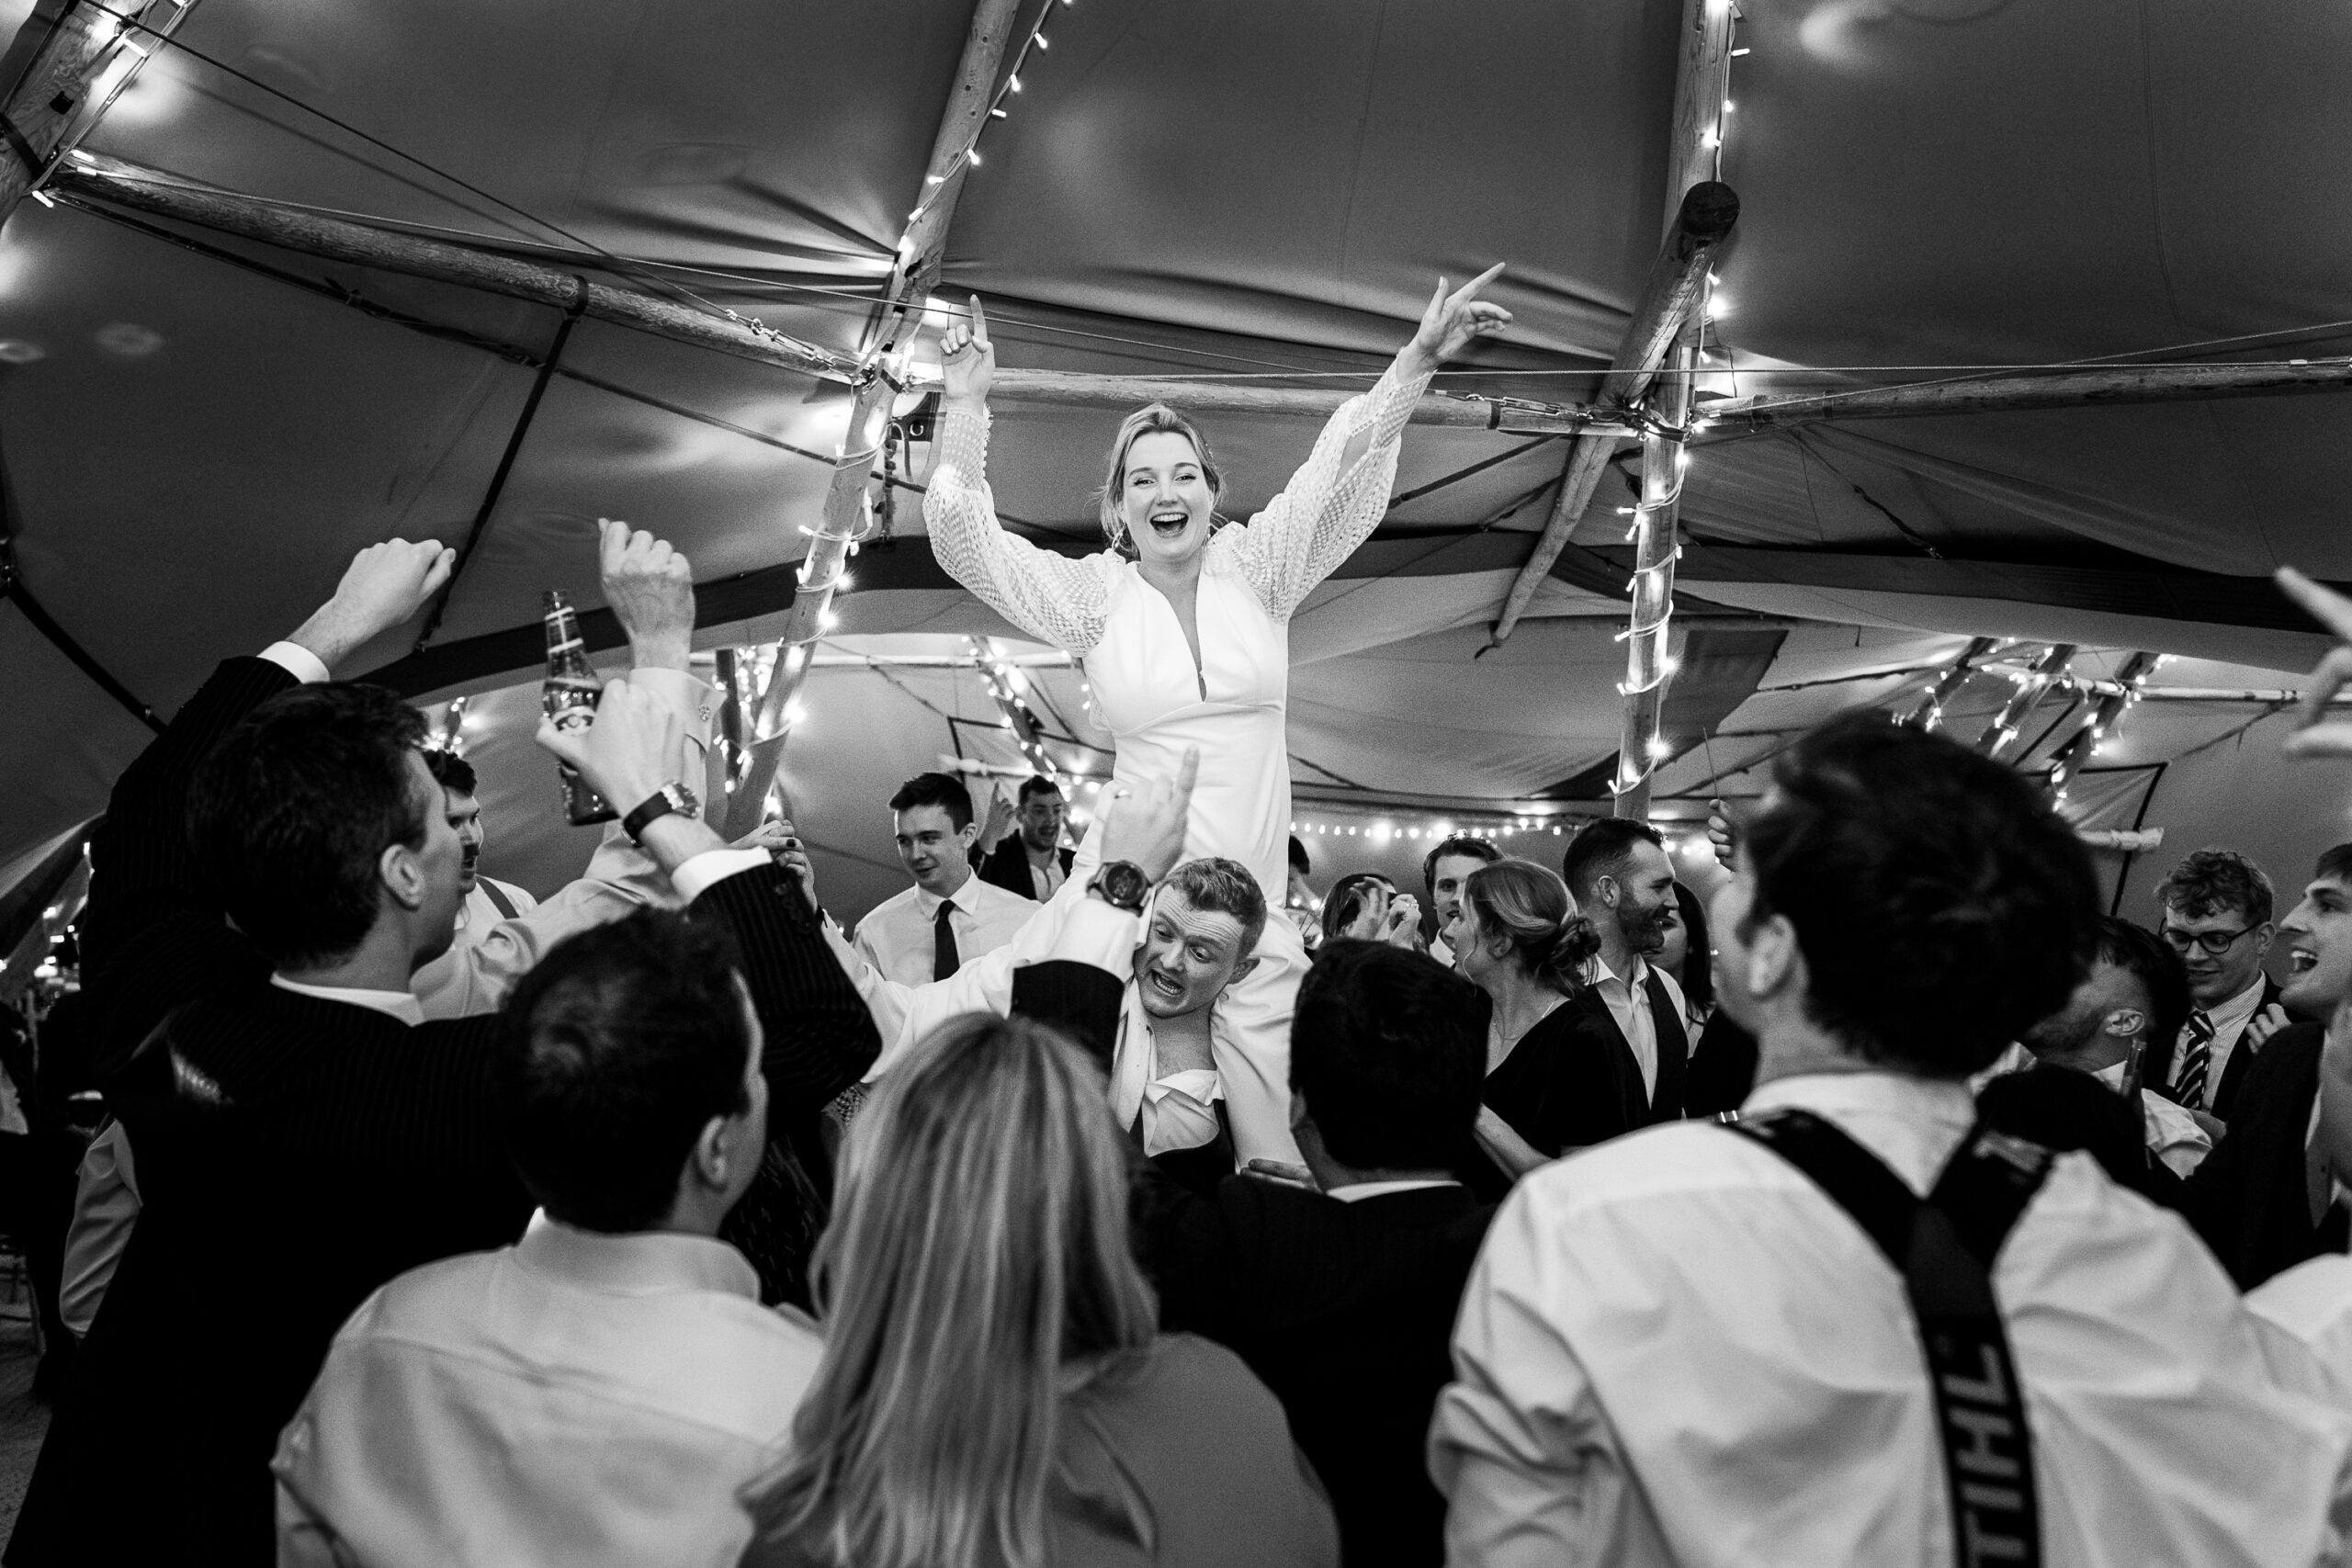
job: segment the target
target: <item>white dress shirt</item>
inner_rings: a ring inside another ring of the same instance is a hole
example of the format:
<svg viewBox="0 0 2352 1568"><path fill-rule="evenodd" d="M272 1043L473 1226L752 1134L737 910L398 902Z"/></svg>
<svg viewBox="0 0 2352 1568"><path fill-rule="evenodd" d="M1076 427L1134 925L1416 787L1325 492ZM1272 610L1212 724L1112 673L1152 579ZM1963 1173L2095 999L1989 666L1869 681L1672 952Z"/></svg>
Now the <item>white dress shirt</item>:
<svg viewBox="0 0 2352 1568"><path fill-rule="evenodd" d="M539 1214L515 1247L435 1261L396 1278L363 1303L336 1337L314 1386L281 1438L277 1455L280 1568L365 1563L369 1568L437 1568L453 1563L579 1568L735 1564L750 1537L750 1521L735 1493L771 1460L818 1365L823 1341L812 1324L760 1307L755 1272L736 1249L712 1238L673 1233L605 1235L575 1230Z"/></svg>
<svg viewBox="0 0 2352 1568"><path fill-rule="evenodd" d="M1454 1337L1456 1381L1441 1394L1430 1436L1431 1475L1449 1498L1449 1564L1717 1568L1886 1563L1950 1568L1954 1560L1949 1495L1919 1335L1900 1276L1850 1216L1781 1156L1725 1127L1680 1122L1648 1128L1577 1154L1523 1177L1498 1213L1467 1287ZM2088 1155L2061 1155L1996 1259L1993 1281L2029 1398L2045 1561L2052 1568L2132 1568L2156 1562L2255 1568L2330 1561L2352 1445L2352 1411L2274 1382L2261 1337L2228 1278L2180 1219L2111 1184ZM1758 1089L1746 1111L1800 1106L1833 1122L1924 1193L1973 1122L1967 1085L1872 1072L1784 1077Z"/></svg>
<svg viewBox="0 0 2352 1568"><path fill-rule="evenodd" d="M2258 972L2253 983L2241 992L2205 1010L2213 1027L2201 1103L2194 1109L2211 1111L2231 1057L2243 1038L2245 1027L2257 1010L2267 979ZM2190 1045L2188 1027L2185 1022L2177 1040L2168 1083L2177 1086Z"/></svg>
<svg viewBox="0 0 2352 1568"><path fill-rule="evenodd" d="M943 902L953 905L956 912L948 918L957 944L959 964L968 964L1008 943L1040 908L1040 904L987 882L976 874L967 874L962 885L944 900L915 886L878 904L859 922L854 942L861 955L888 979L912 987L934 980L937 912Z"/></svg>
<svg viewBox="0 0 2352 1568"><path fill-rule="evenodd" d="M1125 982L1110 1076L1113 1111L1122 1127L1139 1124L1147 1155L1199 1146L1213 1141L1220 1128L1214 1103L1224 1097L1222 1072L1197 1068L1159 1075L1149 1021L1131 976L1142 921L1094 897L1066 895L1024 926L1014 941L963 966L947 980L910 986L889 980L826 923L827 942L869 1007L884 1045L865 1081L877 1080L904 1051L949 1019L975 1011L1007 1017L1011 1010L1014 969L1048 959L1081 962L1109 971Z"/></svg>
<svg viewBox="0 0 2352 1568"><path fill-rule="evenodd" d="M1630 975L1621 979L1598 954L1587 961L1586 982L1594 987L1634 1055L1643 1075L1645 1099L1655 1099L1658 1066L1657 1032L1646 987L1649 976L1654 972L1666 987L1678 1021L1688 1012L1680 988L1671 975L1652 968L1639 953L1634 955ZM1686 1053L1691 1041L1686 1037Z"/></svg>

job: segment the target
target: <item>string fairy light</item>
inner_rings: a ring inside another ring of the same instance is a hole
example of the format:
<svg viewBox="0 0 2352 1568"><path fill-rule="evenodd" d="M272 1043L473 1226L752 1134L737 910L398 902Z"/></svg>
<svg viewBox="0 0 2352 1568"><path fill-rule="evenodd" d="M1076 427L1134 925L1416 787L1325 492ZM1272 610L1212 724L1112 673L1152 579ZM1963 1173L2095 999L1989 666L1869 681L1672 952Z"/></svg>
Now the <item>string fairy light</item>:
<svg viewBox="0 0 2352 1568"><path fill-rule="evenodd" d="M980 140L992 122L1008 118L1007 98L1025 91L1020 73L1033 52L1049 52L1050 40L1044 30L1053 14L1055 0L1045 0L1006 73L1005 83L999 87L975 127L972 137L942 171L926 178L926 194L910 216L910 222L919 221L929 212L939 191L963 168L978 169L984 165L979 150ZM1066 6L1073 0L1060 0Z"/></svg>

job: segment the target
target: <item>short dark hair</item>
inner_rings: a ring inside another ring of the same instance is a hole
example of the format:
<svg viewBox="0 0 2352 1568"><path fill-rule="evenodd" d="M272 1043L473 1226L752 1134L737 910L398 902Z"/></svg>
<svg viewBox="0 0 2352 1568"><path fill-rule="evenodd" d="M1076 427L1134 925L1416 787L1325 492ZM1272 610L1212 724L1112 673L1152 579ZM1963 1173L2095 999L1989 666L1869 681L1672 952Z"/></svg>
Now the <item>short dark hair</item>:
<svg viewBox="0 0 2352 1568"><path fill-rule="evenodd" d="M1226 914L1240 922L1244 930L1238 956L1246 957L1253 953L1268 921L1268 904L1253 875L1238 862L1219 857L1204 857L1177 865L1166 880L1166 885L1182 893L1189 904L1195 909Z"/></svg>
<svg viewBox="0 0 2352 1568"><path fill-rule="evenodd" d="M1776 766L1773 787L1744 835L1755 895L1744 930L1776 913L1791 921L1807 966L1810 1018L1861 1057L1948 1078L1980 1071L2028 1026L2062 1008L2086 971L2098 932L2098 881L2079 838L2022 775L1946 738L1863 712L1831 720L1801 738Z"/></svg>
<svg viewBox="0 0 2352 1568"><path fill-rule="evenodd" d="M1425 890L1434 895L1434 866L1440 859L1451 856L1464 856L1476 859L1484 863L1491 863L1502 858L1502 851L1490 840L1471 834L1455 834L1443 839L1425 855L1423 864Z"/></svg>
<svg viewBox="0 0 2352 1568"><path fill-rule="evenodd" d="M1297 835L1294 834L1289 837L1287 854L1290 867L1303 875L1311 874L1311 864L1306 849Z"/></svg>
<svg viewBox="0 0 2352 1568"><path fill-rule="evenodd" d="M1687 1000L1695 1011L1704 1013L1714 1006L1714 994L1712 968L1712 939L1705 901L1688 886L1677 880L1673 889L1687 933L1686 955L1683 972L1676 977Z"/></svg>
<svg viewBox="0 0 2352 1568"><path fill-rule="evenodd" d="M2100 919L2097 947L2098 959L2131 973L2148 997L2149 1045L2152 1050L2161 1043L2168 1048L2187 1021L2193 1004L2183 959L2157 936L2137 924L2109 915Z"/></svg>
<svg viewBox="0 0 2352 1568"><path fill-rule="evenodd" d="M1562 858L1562 876L1573 897L1582 905L1589 901L1599 877L1619 874L1634 843L1641 840L1664 849L1662 834L1646 823L1634 818L1605 818L1592 820L1580 827L1570 840Z"/></svg>
<svg viewBox="0 0 2352 1568"><path fill-rule="evenodd" d="M1017 803L1023 807L1035 796L1046 794L1061 795L1060 786L1053 780L1041 775L1033 775L1022 783L1017 793Z"/></svg>
<svg viewBox="0 0 2352 1568"><path fill-rule="evenodd" d="M423 717L397 694L379 686L332 682L301 686L267 699L225 735L197 770L188 797L187 840L204 876L240 931L277 967L306 966L346 955L366 938L379 915L379 857L393 843L421 849L430 822L443 815L441 799L424 800L409 760L419 750L424 732Z"/></svg>
<svg viewBox="0 0 2352 1568"><path fill-rule="evenodd" d="M2273 919L2275 895L2271 880L2253 860L2235 851L2208 847L2188 854L2164 878L2154 892L2161 906L2188 919L2202 919L2232 908L2243 911L2251 925L2258 926Z"/></svg>
<svg viewBox="0 0 2352 1568"><path fill-rule="evenodd" d="M1358 872L1340 877L1325 898L1320 918L1322 932L1326 938L1337 936L1361 914L1373 888L1376 886L1385 888L1394 895L1394 886L1386 876L1378 873Z"/></svg>
<svg viewBox="0 0 2352 1568"><path fill-rule="evenodd" d="M1358 1169L1402 1169L1452 1167L1468 1143L1483 1091L1490 1002L1477 987L1428 957L1383 943L1342 939L1325 942L1298 991L1291 1034L1291 1083L1305 1095L1306 1110L1334 1159Z"/></svg>
<svg viewBox="0 0 2352 1568"><path fill-rule="evenodd" d="M422 754L429 771L445 790L459 795L470 796L478 793L478 776L471 765L456 752L443 749L427 747Z"/></svg>
<svg viewBox="0 0 2352 1568"><path fill-rule="evenodd" d="M2314 866L2312 880L2325 879L2352 884L2352 842L2333 846L2319 856Z"/></svg>
<svg viewBox="0 0 2352 1568"><path fill-rule="evenodd" d="M926 772L909 780L891 796L888 807L895 813L927 806L945 809L952 827L958 831L971 825L973 817L969 789L959 777L938 772Z"/></svg>
<svg viewBox="0 0 2352 1568"><path fill-rule="evenodd" d="M644 1230L658 1223L673 1205L683 1166L709 1119L747 1109L745 1066L751 1040L733 943L721 927L646 908L563 941L522 978L503 1010L499 1051L502 1105L509 1151L527 1190L552 1217L581 1228L609 1233Z"/></svg>

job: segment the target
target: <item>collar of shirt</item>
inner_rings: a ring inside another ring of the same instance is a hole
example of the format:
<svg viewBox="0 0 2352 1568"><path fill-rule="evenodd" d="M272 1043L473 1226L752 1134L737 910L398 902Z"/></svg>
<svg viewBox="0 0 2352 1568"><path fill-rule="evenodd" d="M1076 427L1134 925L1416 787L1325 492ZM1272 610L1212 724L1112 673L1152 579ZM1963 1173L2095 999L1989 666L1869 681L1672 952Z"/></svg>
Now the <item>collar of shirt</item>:
<svg viewBox="0 0 2352 1568"><path fill-rule="evenodd" d="M424 1022L421 1001L411 992L326 987L291 981L281 975L272 975L270 984L284 990L316 998L366 1008L387 1014L412 1027Z"/></svg>
<svg viewBox="0 0 2352 1568"><path fill-rule="evenodd" d="M2205 1010L2214 1027L2216 1040L2233 1040L2257 1010L2267 978L2259 973L2249 987L2213 1007Z"/></svg>
<svg viewBox="0 0 2352 1568"><path fill-rule="evenodd" d="M1620 977L1598 953L1587 961L1586 982L1597 987L1613 984L1621 987L1629 995L1642 994L1645 990L1648 967L1642 954L1633 954L1632 965L1627 975Z"/></svg>
<svg viewBox="0 0 2352 1568"><path fill-rule="evenodd" d="M1974 1103L1966 1080L1928 1078L1883 1071L1800 1074L1758 1086L1742 1107L1743 1117L1778 1109L1802 1109L1830 1122L1883 1162L1916 1192L1925 1195L1976 1119Z"/></svg>
<svg viewBox="0 0 2352 1568"><path fill-rule="evenodd" d="M944 899L919 886L915 889L917 908L925 921L935 920L940 903L950 903L968 916L974 914L982 881L976 873L967 875L956 891Z"/></svg>
<svg viewBox="0 0 2352 1568"><path fill-rule="evenodd" d="M535 1213L514 1253L518 1265L590 1290L622 1295L654 1295L696 1291L721 1292L758 1301L757 1272L735 1247L714 1237L664 1231L611 1234L585 1231L554 1221L543 1210Z"/></svg>
<svg viewBox="0 0 2352 1568"><path fill-rule="evenodd" d="M1411 1179L1392 1180L1354 1183L1329 1190L1325 1195L1341 1202L1355 1202L1367 1199L1402 1191L1462 1185L1457 1181L1448 1179Z"/></svg>

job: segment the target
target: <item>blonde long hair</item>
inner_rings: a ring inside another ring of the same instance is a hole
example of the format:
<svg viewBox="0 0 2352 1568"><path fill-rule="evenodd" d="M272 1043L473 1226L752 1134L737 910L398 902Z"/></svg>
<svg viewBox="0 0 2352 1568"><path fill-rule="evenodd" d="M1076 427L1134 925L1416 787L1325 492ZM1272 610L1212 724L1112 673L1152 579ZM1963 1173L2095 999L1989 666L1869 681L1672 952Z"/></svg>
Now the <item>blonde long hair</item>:
<svg viewBox="0 0 2352 1568"><path fill-rule="evenodd" d="M1042 1568L1047 1546L1046 1489L1055 1463L1060 1403L1076 1379L1116 1374L1156 1334L1156 1303L1129 1251L1127 1149L1106 1107L1104 1077L1080 1049L1042 1024L975 1015L942 1025L888 1073L849 1133L832 1220L816 1252L814 1288L827 1338L821 1364L795 1420L792 1457L744 1492L755 1526L754 1562L772 1545L846 1568Z"/></svg>
<svg viewBox="0 0 2352 1568"><path fill-rule="evenodd" d="M1134 442L1145 434L1165 433L1181 434L1192 443L1214 502L1223 496L1224 474L1197 427L1190 418L1164 403L1155 402L1136 410L1124 420L1108 454L1105 480L1097 493L1099 520L1106 539L1116 553L1132 555L1135 549L1119 512L1127 457ZM1213 511L1211 529L1219 526Z"/></svg>

